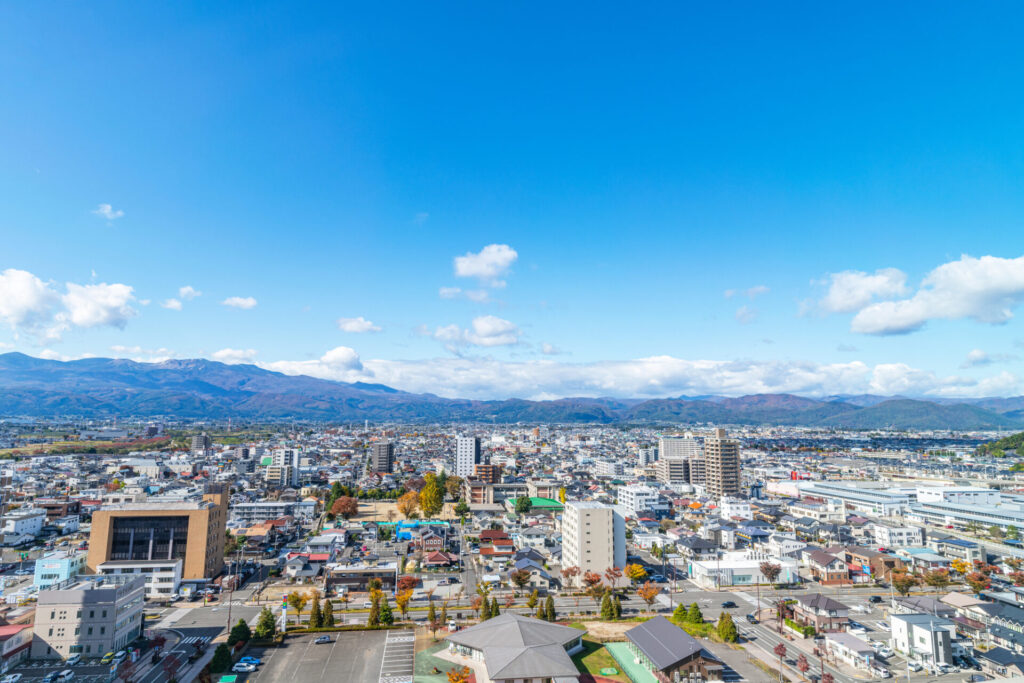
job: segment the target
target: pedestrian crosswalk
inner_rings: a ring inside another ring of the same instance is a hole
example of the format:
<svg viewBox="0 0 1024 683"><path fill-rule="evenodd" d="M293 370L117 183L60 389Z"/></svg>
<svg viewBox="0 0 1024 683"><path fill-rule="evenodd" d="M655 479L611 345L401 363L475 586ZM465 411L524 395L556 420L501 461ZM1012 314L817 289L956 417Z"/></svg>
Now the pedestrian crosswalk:
<svg viewBox="0 0 1024 683"><path fill-rule="evenodd" d="M184 638L181 642L181 644L188 645L203 645L207 643L212 640L212 636L192 636Z"/></svg>

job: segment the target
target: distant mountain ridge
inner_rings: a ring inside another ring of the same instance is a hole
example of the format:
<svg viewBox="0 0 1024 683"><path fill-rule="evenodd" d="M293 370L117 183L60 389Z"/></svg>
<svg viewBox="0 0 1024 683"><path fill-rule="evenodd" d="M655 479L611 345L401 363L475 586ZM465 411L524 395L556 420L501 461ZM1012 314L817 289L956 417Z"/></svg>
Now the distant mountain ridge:
<svg viewBox="0 0 1024 683"><path fill-rule="evenodd" d="M708 396L657 399L571 398L543 401L515 399L485 401L443 398L428 394L414 394L378 384L337 382L309 377L286 375L250 365L232 365L201 359L170 360L160 363L141 363L129 360L94 358L63 362L36 358L19 353L0 354L0 415L38 417L68 415L96 418L120 416L266 420L312 419L327 421L361 420L604 423L668 423L767 424L868 429L1009 429L1024 426L1024 397L975 399L958 402L866 395L811 398L788 394L763 394L738 397Z"/></svg>

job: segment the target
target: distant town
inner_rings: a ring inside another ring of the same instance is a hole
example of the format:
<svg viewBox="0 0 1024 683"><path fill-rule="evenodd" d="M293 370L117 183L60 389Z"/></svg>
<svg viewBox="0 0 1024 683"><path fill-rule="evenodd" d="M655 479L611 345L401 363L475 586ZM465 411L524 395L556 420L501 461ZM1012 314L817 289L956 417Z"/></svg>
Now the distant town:
<svg viewBox="0 0 1024 683"><path fill-rule="evenodd" d="M773 427L422 424L266 425L145 421L79 422L10 419L0 422L3 570L2 680L127 681L249 680L454 681L850 681L906 675L911 680L964 680L964 674L998 678L1024 673L1024 469L1004 432L865 432Z"/></svg>

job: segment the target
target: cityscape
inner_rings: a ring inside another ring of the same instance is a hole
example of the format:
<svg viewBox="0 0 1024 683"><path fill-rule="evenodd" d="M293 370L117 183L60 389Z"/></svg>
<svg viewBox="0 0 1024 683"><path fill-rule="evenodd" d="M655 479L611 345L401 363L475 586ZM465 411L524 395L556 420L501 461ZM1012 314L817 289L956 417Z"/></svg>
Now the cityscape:
<svg viewBox="0 0 1024 683"><path fill-rule="evenodd" d="M853 683L889 679L911 683L1024 682L1024 334L1016 317L1024 303L1021 7L1004 3L535 5L507 3L96 3L0 4L0 683Z"/></svg>

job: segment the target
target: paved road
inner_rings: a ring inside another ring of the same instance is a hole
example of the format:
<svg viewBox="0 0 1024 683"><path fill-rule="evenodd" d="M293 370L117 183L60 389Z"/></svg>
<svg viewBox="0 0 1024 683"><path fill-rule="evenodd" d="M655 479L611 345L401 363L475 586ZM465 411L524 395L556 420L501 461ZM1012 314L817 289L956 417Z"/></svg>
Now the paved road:
<svg viewBox="0 0 1024 683"><path fill-rule="evenodd" d="M381 683L385 650L390 648L386 641L390 635L403 632L372 631L329 633L333 641L329 644L314 644L315 635L307 635L287 638L283 646L264 650L257 648L250 649L250 655L264 660L256 672L239 678L248 682L275 683L282 681L292 681L296 683L316 683L320 681L344 681L354 683ZM393 656L390 660L397 667L401 661Z"/></svg>

